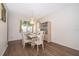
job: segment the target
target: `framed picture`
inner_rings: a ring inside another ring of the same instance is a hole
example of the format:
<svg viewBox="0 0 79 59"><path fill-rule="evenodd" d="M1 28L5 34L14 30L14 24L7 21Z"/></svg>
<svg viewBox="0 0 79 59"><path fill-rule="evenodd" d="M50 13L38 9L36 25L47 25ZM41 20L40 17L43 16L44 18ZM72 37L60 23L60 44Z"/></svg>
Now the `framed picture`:
<svg viewBox="0 0 79 59"><path fill-rule="evenodd" d="M6 22L6 10L4 5L2 4L4 3L0 3L0 20L3 20L1 21Z"/></svg>

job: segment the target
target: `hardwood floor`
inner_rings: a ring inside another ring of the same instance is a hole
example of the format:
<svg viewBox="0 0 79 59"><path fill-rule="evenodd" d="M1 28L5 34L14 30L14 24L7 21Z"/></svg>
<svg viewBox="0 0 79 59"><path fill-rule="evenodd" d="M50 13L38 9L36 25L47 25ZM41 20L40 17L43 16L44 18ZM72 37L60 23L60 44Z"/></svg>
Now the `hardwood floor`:
<svg viewBox="0 0 79 59"><path fill-rule="evenodd" d="M4 52L4 56L79 56L79 51L77 51L73 49L59 45L55 43L50 43L44 42L44 46L45 48L43 51L40 45L39 48L40 48L38 53L36 50L36 45L35 48L31 48L30 44L26 44L26 47L24 48L22 48L22 43L20 39L19 41L17 41L9 42L9 45L5 53Z"/></svg>

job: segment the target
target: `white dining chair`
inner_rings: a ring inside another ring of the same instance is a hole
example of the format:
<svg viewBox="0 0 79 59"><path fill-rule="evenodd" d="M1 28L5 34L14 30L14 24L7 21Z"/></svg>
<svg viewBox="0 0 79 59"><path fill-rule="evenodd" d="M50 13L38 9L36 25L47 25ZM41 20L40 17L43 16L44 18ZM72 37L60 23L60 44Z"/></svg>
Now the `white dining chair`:
<svg viewBox="0 0 79 59"><path fill-rule="evenodd" d="M43 45L44 35L44 31L40 31L39 33L41 34L38 34L36 38L34 39L37 39L33 42L35 47L36 44L37 46L37 53L39 50L39 45L42 45L42 49L44 49L44 43Z"/></svg>
<svg viewBox="0 0 79 59"><path fill-rule="evenodd" d="M28 34L27 33L23 33L22 31L22 44L24 49L26 43L31 43L32 40L27 37Z"/></svg>

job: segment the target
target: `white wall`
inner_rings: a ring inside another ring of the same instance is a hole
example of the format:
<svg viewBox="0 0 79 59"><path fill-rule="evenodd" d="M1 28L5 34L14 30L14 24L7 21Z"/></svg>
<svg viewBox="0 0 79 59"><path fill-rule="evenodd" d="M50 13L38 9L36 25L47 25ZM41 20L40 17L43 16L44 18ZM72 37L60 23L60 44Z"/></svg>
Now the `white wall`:
<svg viewBox="0 0 79 59"><path fill-rule="evenodd" d="M7 47L7 20L5 24L1 19L0 21L0 55L3 55Z"/></svg>
<svg viewBox="0 0 79 59"><path fill-rule="evenodd" d="M43 22L46 21L51 21L51 33L52 37L51 35L51 41L65 46L75 49L79 50L79 4L69 4L65 6L64 7L64 8L58 11L54 12L48 16L43 17L41 21Z"/></svg>
<svg viewBox="0 0 79 59"><path fill-rule="evenodd" d="M8 26L8 30L9 28L8 33L8 41L11 41L18 40L22 39L21 34L19 31L20 29L20 20L28 20L28 17L25 16L21 14L15 12L9 11L9 17L8 24L9 22Z"/></svg>

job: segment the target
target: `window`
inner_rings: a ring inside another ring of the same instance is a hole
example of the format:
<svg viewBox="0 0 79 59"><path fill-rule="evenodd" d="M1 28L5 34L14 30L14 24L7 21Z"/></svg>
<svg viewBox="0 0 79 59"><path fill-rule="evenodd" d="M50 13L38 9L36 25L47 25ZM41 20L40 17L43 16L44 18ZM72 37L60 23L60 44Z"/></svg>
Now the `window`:
<svg viewBox="0 0 79 59"><path fill-rule="evenodd" d="M30 24L30 21L22 21L21 19L20 24L20 33L21 31L26 32L32 32L32 24Z"/></svg>

